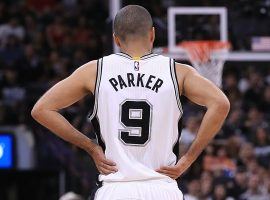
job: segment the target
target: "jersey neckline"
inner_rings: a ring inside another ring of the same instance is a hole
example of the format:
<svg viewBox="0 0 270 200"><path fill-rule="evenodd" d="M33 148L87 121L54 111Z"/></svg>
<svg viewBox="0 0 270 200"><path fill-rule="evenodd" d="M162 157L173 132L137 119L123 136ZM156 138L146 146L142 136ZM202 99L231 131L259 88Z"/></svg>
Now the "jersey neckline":
<svg viewBox="0 0 270 200"><path fill-rule="evenodd" d="M157 56L159 55L157 54L155 54L151 52L151 53L144 55L140 57L133 57L128 54L123 52L118 52L120 53L115 53L115 55L121 56L126 58L130 60L143 60Z"/></svg>

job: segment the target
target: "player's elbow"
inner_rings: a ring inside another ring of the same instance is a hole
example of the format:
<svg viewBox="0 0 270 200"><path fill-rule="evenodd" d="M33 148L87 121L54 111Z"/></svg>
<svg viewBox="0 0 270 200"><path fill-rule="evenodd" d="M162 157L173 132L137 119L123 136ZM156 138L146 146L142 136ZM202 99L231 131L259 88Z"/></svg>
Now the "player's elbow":
<svg viewBox="0 0 270 200"><path fill-rule="evenodd" d="M44 109L42 108L43 107L37 104L35 104L31 111L31 115L34 119L38 121L38 120L42 115Z"/></svg>
<svg viewBox="0 0 270 200"><path fill-rule="evenodd" d="M217 112L226 116L228 115L230 108L230 103L227 97L225 95L221 97L216 100L217 110Z"/></svg>

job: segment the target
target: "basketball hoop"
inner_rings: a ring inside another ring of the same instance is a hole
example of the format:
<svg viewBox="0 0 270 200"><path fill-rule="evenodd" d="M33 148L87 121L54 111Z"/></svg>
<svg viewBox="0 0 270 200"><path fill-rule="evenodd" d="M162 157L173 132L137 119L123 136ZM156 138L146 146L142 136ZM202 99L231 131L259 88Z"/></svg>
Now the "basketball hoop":
<svg viewBox="0 0 270 200"><path fill-rule="evenodd" d="M228 42L216 41L185 41L179 44L179 46L183 48L187 54L192 65L196 68L199 73L214 83L219 87L221 86L222 82L222 73L224 64L229 52L230 45Z"/></svg>

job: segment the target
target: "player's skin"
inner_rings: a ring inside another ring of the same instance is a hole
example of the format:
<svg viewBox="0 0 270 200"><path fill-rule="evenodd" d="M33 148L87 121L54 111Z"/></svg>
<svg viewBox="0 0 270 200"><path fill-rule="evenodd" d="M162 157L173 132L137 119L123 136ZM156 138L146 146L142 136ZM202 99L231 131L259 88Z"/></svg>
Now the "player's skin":
<svg viewBox="0 0 270 200"><path fill-rule="evenodd" d="M69 106L78 101L90 93L94 93L96 74L96 69L97 61L91 61L80 67L68 77L58 83L46 92L37 102L33 108L31 113L34 119L61 138L73 144L86 151L93 159L97 168L101 174L109 174L117 171L117 165L112 161L107 159L102 149L90 139L71 125L58 111ZM229 111L230 104L228 100L221 90L209 81L201 76L192 68L186 65L176 64L176 73L179 85L180 94L185 96L190 100L195 103L206 107L207 109L195 139L188 151L180 159L175 166L163 166L155 171L175 179L185 172L196 159L211 140L220 129ZM116 43L120 48L122 52L126 53L133 57L142 56L151 52L155 36L154 28L149 31L148 35L141 37L136 36L127 38L123 41L114 34L114 39Z"/></svg>

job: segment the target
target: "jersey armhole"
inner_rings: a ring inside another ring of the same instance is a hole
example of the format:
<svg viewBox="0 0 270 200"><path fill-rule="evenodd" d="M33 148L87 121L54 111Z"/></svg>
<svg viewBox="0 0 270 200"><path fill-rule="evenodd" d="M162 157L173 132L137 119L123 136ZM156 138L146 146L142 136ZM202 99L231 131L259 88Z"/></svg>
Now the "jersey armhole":
<svg viewBox="0 0 270 200"><path fill-rule="evenodd" d="M97 60L97 65L96 78L95 82L94 97L94 106L92 112L93 113L89 113L88 118L91 120L96 116L98 107L98 97L100 85L101 79L102 70L103 62L103 58Z"/></svg>
<svg viewBox="0 0 270 200"><path fill-rule="evenodd" d="M172 80L174 87L175 94L178 107L182 115L183 112L181 103L180 98L180 94L178 82L176 73L175 64L175 60L171 58L170 59L170 71L172 79Z"/></svg>

